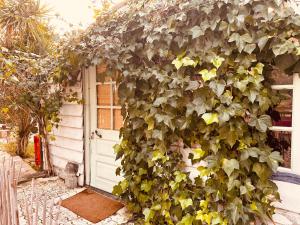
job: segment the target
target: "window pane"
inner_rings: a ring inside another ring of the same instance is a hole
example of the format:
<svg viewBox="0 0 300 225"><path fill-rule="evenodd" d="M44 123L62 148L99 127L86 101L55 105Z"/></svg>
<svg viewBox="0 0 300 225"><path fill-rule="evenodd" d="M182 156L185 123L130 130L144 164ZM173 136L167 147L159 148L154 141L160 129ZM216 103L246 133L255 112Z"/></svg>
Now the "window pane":
<svg viewBox="0 0 300 225"><path fill-rule="evenodd" d="M111 129L111 113L110 109L99 109L97 110L97 114L98 126L96 126L100 129Z"/></svg>
<svg viewBox="0 0 300 225"><path fill-rule="evenodd" d="M120 105L118 93L118 90L116 84L113 84L113 96L114 106L116 106Z"/></svg>
<svg viewBox="0 0 300 225"><path fill-rule="evenodd" d="M273 131L268 134L268 143L274 150L275 151L279 151L283 158L284 162L280 164L280 166L288 168L291 168L291 132L283 131Z"/></svg>
<svg viewBox="0 0 300 225"><path fill-rule="evenodd" d="M123 118L121 114L121 109L114 109L114 130L119 130L123 125Z"/></svg>
<svg viewBox="0 0 300 225"><path fill-rule="evenodd" d="M280 90L279 93L280 94L282 99L280 103L270 112L270 116L272 117L273 122L273 126L278 126L291 127L292 125L292 105L293 91L291 90Z"/></svg>
<svg viewBox="0 0 300 225"><path fill-rule="evenodd" d="M286 74L279 70L273 70L271 74L272 84L277 85L288 85L293 84L293 76L289 75Z"/></svg>
<svg viewBox="0 0 300 225"><path fill-rule="evenodd" d="M107 106L110 105L111 98L110 97L110 84L99 84L101 85L97 85L97 105Z"/></svg>

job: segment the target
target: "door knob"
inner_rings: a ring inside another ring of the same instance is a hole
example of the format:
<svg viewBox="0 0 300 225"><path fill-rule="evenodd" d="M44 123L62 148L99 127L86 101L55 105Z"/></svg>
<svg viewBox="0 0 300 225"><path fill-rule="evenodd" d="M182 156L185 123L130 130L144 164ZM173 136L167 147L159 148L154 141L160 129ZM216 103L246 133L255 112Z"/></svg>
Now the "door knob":
<svg viewBox="0 0 300 225"><path fill-rule="evenodd" d="M100 138L102 138L102 134L97 130L95 130L95 134Z"/></svg>

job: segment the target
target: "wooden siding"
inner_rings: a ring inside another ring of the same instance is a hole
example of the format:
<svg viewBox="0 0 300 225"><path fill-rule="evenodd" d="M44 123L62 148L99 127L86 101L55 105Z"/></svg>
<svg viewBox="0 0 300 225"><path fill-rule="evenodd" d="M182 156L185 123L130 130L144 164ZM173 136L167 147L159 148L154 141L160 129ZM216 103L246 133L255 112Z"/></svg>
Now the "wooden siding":
<svg viewBox="0 0 300 225"><path fill-rule="evenodd" d="M60 175L61 172L65 167L68 162L73 162L79 165L80 181L83 181L84 171L83 172L84 164L84 154L83 115L83 105L79 104L75 102L65 102L60 112L60 116L61 120L58 127L53 129L52 134L54 138L50 143L50 151L51 159L57 174ZM79 98L82 98L82 82L78 82L75 87L69 87L66 92L70 92L70 89L77 92ZM80 185L83 185L83 182L80 182Z"/></svg>

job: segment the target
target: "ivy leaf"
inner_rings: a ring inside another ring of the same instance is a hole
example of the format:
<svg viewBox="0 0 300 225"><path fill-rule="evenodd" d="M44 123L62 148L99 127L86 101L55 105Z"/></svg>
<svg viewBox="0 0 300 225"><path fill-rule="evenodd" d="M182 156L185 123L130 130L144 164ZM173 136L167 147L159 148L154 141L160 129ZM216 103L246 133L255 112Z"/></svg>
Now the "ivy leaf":
<svg viewBox="0 0 300 225"><path fill-rule="evenodd" d="M202 70L198 73L201 74L204 81L206 81L210 80L215 77L217 76L217 71L215 68L208 71L207 69L205 69Z"/></svg>
<svg viewBox="0 0 300 225"><path fill-rule="evenodd" d="M177 171L174 173L176 177L175 178L176 183L179 183L183 181L186 181L187 177L188 176L184 173L179 171Z"/></svg>
<svg viewBox="0 0 300 225"><path fill-rule="evenodd" d="M222 64L225 60L224 58L218 56L214 58L213 58L211 62L212 62L214 66L218 69Z"/></svg>
<svg viewBox="0 0 300 225"><path fill-rule="evenodd" d="M173 60L172 62L173 66L174 64L177 70L178 70L182 67L183 63L181 59L177 58Z"/></svg>
<svg viewBox="0 0 300 225"><path fill-rule="evenodd" d="M255 202L252 202L250 205L250 209L254 211L257 211L258 210L257 206Z"/></svg>
<svg viewBox="0 0 300 225"><path fill-rule="evenodd" d="M220 80L222 81L211 81L209 84L209 86L218 97L220 97L224 91L226 84L224 80Z"/></svg>
<svg viewBox="0 0 300 225"><path fill-rule="evenodd" d="M148 222L154 217L155 213L154 211L148 208L146 208L143 210L143 214L145 217L145 221Z"/></svg>
<svg viewBox="0 0 300 225"><path fill-rule="evenodd" d="M189 199L181 199L179 200L181 207L183 210L187 208L188 207L193 205L193 202L191 198L187 198Z"/></svg>
<svg viewBox="0 0 300 225"><path fill-rule="evenodd" d="M197 148L193 150L193 159L195 160L200 159L205 155L205 151L200 148Z"/></svg>
<svg viewBox="0 0 300 225"><path fill-rule="evenodd" d="M157 107L161 105L162 104L166 103L168 100L168 98L166 97L160 97L156 98L156 99L153 104L153 105Z"/></svg>
<svg viewBox="0 0 300 225"><path fill-rule="evenodd" d="M264 180L268 179L269 174L270 176L270 171L268 171L268 170L264 164L260 163L255 163L253 166L253 167L252 171L255 172L260 179Z"/></svg>
<svg viewBox="0 0 300 225"><path fill-rule="evenodd" d="M244 186L240 186L240 194L243 195L247 193L247 188Z"/></svg>
<svg viewBox="0 0 300 225"><path fill-rule="evenodd" d="M264 36L258 39L258 45L260 49L261 52L264 48L269 39L269 37L268 36Z"/></svg>
<svg viewBox="0 0 300 225"><path fill-rule="evenodd" d="M217 113L204 113L202 116L202 118L205 122L208 126L209 125L213 123L217 123L219 122L218 115Z"/></svg>
<svg viewBox="0 0 300 225"><path fill-rule="evenodd" d="M189 214L188 214L184 216L179 223L175 224L178 225L189 225L193 224L194 217Z"/></svg>
<svg viewBox="0 0 300 225"><path fill-rule="evenodd" d="M152 161L156 161L163 158L164 156L164 154L159 150L155 150L152 155L153 155L152 160Z"/></svg>
<svg viewBox="0 0 300 225"><path fill-rule="evenodd" d="M272 126L272 121L270 116L268 115L263 115L258 118L258 119L255 117L254 116L250 118L249 125L254 127L261 132L266 132L268 128Z"/></svg>
<svg viewBox="0 0 300 225"><path fill-rule="evenodd" d="M220 96L220 99L221 103L229 105L231 104L233 97L231 91L227 90L226 89L225 93Z"/></svg>
<svg viewBox="0 0 300 225"><path fill-rule="evenodd" d="M250 54L255 50L256 46L256 44L246 44L244 48L244 51L248 53L249 54Z"/></svg>
<svg viewBox="0 0 300 225"><path fill-rule="evenodd" d="M230 176L234 170L235 169L239 169L239 163L236 159L232 159L228 160L229 159L225 159L224 158L222 167L225 172L228 176L229 178Z"/></svg>
<svg viewBox="0 0 300 225"><path fill-rule="evenodd" d="M192 34L192 39L194 39L200 37L202 35L204 35L204 33L201 27L199 26L194 26L194 27L190 29L190 30Z"/></svg>
<svg viewBox="0 0 300 225"><path fill-rule="evenodd" d="M144 192L149 192L151 189L153 182L153 181L144 180L141 185L141 190L146 191Z"/></svg>
<svg viewBox="0 0 300 225"><path fill-rule="evenodd" d="M192 60L192 59L188 57L184 57L181 61L182 61L182 65L186 67L189 66L191 66L196 67L198 63L198 61L196 60Z"/></svg>
<svg viewBox="0 0 300 225"><path fill-rule="evenodd" d="M198 81L190 81L188 87L185 89L186 91L191 90L193 91L198 89L200 86L200 85Z"/></svg>
<svg viewBox="0 0 300 225"><path fill-rule="evenodd" d="M129 183L125 178L124 180L120 182L120 186L122 189L122 191L124 191L128 188L129 184Z"/></svg>

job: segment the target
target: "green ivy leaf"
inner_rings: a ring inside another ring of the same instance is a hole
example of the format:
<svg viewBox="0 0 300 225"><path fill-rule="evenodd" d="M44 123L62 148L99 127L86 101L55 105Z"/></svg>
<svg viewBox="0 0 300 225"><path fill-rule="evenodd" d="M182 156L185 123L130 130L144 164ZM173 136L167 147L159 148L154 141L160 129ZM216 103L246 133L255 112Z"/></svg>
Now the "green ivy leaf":
<svg viewBox="0 0 300 225"><path fill-rule="evenodd" d="M149 192L150 191L152 187L153 181L144 180L141 185L141 190L146 191L144 192Z"/></svg>
<svg viewBox="0 0 300 225"><path fill-rule="evenodd" d="M264 115L260 116L258 119L255 117L251 117L250 122L249 120L249 125L254 127L261 132L266 132L268 128L272 126L272 121L270 116L268 115Z"/></svg>
<svg viewBox="0 0 300 225"><path fill-rule="evenodd" d="M239 163L236 159L232 159L228 160L229 159L224 159L223 162L222 167L225 172L229 177L235 169L239 169Z"/></svg>
<svg viewBox="0 0 300 225"><path fill-rule="evenodd" d="M192 34L192 39L198 38L199 37L203 35L204 35L204 33L203 28L202 28L199 26L195 26L190 29L190 30Z"/></svg>
<svg viewBox="0 0 300 225"><path fill-rule="evenodd" d="M209 125L213 123L217 123L219 122L218 115L217 113L204 113L201 118L204 120L207 125Z"/></svg>

